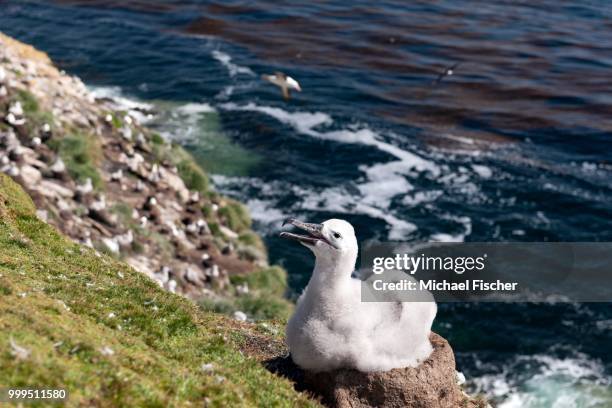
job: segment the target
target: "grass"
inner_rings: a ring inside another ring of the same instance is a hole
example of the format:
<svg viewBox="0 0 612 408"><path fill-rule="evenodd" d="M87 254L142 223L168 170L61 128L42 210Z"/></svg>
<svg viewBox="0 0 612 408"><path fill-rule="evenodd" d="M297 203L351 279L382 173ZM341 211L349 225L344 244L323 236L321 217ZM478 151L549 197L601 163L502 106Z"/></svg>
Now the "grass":
<svg viewBox="0 0 612 408"><path fill-rule="evenodd" d="M209 180L206 174L182 148L175 147L173 150L178 156L175 160L175 164L177 167L179 175L189 189L204 193L208 191L209 187ZM185 157L181 157L184 153Z"/></svg>
<svg viewBox="0 0 612 408"><path fill-rule="evenodd" d="M26 119L26 126L28 134L34 135L36 129L40 128L45 124L47 124L53 128L55 121L53 115L49 112L45 111L41 109L35 96L26 90L18 90L16 94L16 99L21 103Z"/></svg>
<svg viewBox="0 0 612 408"><path fill-rule="evenodd" d="M247 208L239 202L229 199L225 199L226 205L218 210L218 214L224 218L230 229L237 232L241 232L250 229L252 222Z"/></svg>
<svg viewBox="0 0 612 408"><path fill-rule="evenodd" d="M84 182L90 178L94 187L98 189L102 187L103 183L102 179L97 169L97 163L100 159L102 152L97 140L92 136L80 133L74 133L53 141L52 147L56 149L64 162L68 171L72 177L80 182Z"/></svg>
<svg viewBox="0 0 612 408"><path fill-rule="evenodd" d="M232 276L231 279L232 284L236 285L245 283L249 286L250 290L260 291L270 295L283 296L287 286L287 274L285 270L277 266L274 266L245 275L240 275Z"/></svg>
<svg viewBox="0 0 612 408"><path fill-rule="evenodd" d="M293 305L284 296L287 286L287 274L285 270L277 266L272 266L244 275L235 275L230 278L233 286L247 284L250 293L219 299L206 299L199 302L200 307L205 310L220 313L230 314L238 310L244 312L250 317L256 320L276 319L282 321L286 321L293 310Z"/></svg>
<svg viewBox="0 0 612 408"><path fill-rule="evenodd" d="M35 209L29 197L6 176L0 174L0 387L39 387L68 389L67 406L140 406L155 407L204 406L316 406L314 402L294 390L289 382L269 373L255 360L238 351L250 334L250 325L241 325L220 315L204 312L188 300L162 290L151 280L123 263L71 242L35 216ZM11 341L30 352L26 359L20 359L11 352ZM259 276L252 281L253 286L264 284L269 277ZM202 370L202 364L214 363L213 371Z"/></svg>
<svg viewBox="0 0 612 408"><path fill-rule="evenodd" d="M187 188L205 194L209 192L210 184L208 176L194 160L193 158L184 148L177 144L164 142L160 135L153 133L150 137L153 152L158 162L162 163L166 162L170 163L176 167L179 175L185 184Z"/></svg>

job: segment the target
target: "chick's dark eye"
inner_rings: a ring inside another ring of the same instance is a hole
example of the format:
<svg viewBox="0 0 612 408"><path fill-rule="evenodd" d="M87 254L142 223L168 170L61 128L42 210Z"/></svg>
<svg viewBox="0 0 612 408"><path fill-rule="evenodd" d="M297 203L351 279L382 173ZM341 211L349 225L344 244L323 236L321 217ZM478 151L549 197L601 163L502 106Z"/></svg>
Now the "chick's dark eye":
<svg viewBox="0 0 612 408"><path fill-rule="evenodd" d="M339 233L335 232L333 233L333 237L337 239L341 238L341 235Z"/></svg>

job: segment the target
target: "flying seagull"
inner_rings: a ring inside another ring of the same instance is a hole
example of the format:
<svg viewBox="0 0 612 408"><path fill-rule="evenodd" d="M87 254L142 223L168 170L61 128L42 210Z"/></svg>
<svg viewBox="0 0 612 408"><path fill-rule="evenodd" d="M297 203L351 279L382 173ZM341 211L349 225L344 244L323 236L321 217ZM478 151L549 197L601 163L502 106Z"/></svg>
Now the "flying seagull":
<svg viewBox="0 0 612 408"><path fill-rule="evenodd" d="M460 62L456 62L456 63L450 66L445 68L443 72L440 73L434 82L433 85L438 85L446 76L450 76L454 74L455 69L462 63Z"/></svg>
<svg viewBox="0 0 612 408"><path fill-rule="evenodd" d="M277 72L271 75L264 74L261 78L281 88L283 95L284 99L287 100L290 98L290 89L293 89L301 93L301 88L299 84L296 80L289 76L281 72Z"/></svg>
<svg viewBox="0 0 612 408"><path fill-rule="evenodd" d="M290 219L285 222L305 232L301 234L282 232L281 237L297 241L312 251L315 256L314 271L306 288L298 300L294 314L287 324L286 339L293 361L303 369L316 372L345 368L356 369L363 372L384 371L399 367L416 366L429 357L432 348L429 338L432 323L438 307L428 291L424 300L409 302L396 301L378 302L362 302L362 282L352 277L358 253L358 245L353 226L344 220L332 219L319 224L304 223L295 219ZM407 280L412 278L402 273Z"/></svg>

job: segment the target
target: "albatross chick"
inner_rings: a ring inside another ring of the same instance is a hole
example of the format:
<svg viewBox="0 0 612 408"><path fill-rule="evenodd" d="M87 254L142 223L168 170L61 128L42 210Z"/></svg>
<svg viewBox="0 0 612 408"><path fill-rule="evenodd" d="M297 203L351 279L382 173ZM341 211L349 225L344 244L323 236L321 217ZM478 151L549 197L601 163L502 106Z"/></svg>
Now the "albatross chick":
<svg viewBox="0 0 612 408"><path fill-rule="evenodd" d="M361 281L351 277L357 257L358 246L353 227L346 221L335 219L328 220L321 224L310 224L291 219L285 222L305 231L307 236L282 231L281 237L296 240L314 253L316 259L313 273L307 286L298 301L295 312L288 322L286 333L287 342L293 361L303 369L316 372L327 371L343 368L352 368L363 372L382 371L403 367L415 367L430 356L432 349L429 338L437 307L432 297L429 302L361 302Z"/></svg>

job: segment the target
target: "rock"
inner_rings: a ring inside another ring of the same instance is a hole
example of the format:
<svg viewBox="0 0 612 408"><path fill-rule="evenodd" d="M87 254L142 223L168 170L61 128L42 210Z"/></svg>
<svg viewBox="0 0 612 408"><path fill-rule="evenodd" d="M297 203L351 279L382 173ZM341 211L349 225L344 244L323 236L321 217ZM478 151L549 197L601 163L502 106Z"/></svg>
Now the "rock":
<svg viewBox="0 0 612 408"><path fill-rule="evenodd" d="M21 103L18 101L16 102L10 106L9 111L10 114L11 112L14 116L19 117L17 116L22 116L24 113Z"/></svg>
<svg viewBox="0 0 612 408"><path fill-rule="evenodd" d="M155 206L150 209L149 214L149 218L151 221L156 223L160 221L162 217L162 213L159 207ZM170 230L175 236L176 234L176 227L172 225Z"/></svg>
<svg viewBox="0 0 612 408"><path fill-rule="evenodd" d="M19 176L20 172L19 168L13 164L11 164L6 171L6 172L9 176L14 177L14 178Z"/></svg>
<svg viewBox="0 0 612 408"><path fill-rule="evenodd" d="M124 126L124 127L120 129L120 130L122 137L128 141L131 141L132 139L132 129L128 126Z"/></svg>
<svg viewBox="0 0 612 408"><path fill-rule="evenodd" d="M47 222L49 218L48 213L48 211L43 209L38 209L36 212L36 216L41 220L44 222Z"/></svg>
<svg viewBox="0 0 612 408"><path fill-rule="evenodd" d="M245 295L249 293L249 288L247 283L245 282L246 283L236 285L236 291L238 295Z"/></svg>
<svg viewBox="0 0 612 408"><path fill-rule="evenodd" d="M119 254L120 250L120 249L119 245L115 239L108 238L104 238L103 237L102 242L111 252L115 254Z"/></svg>
<svg viewBox="0 0 612 408"><path fill-rule="evenodd" d="M189 202L190 204L194 204L199 202L200 200L200 194L197 190L190 195L188 203Z"/></svg>
<svg viewBox="0 0 612 408"><path fill-rule="evenodd" d="M221 225L220 227L219 225L219 229L222 233L224 235L228 238L234 240L238 239L239 235L235 232L233 231L229 228L225 226Z"/></svg>
<svg viewBox="0 0 612 408"><path fill-rule="evenodd" d="M14 341L12 337L11 336L9 341L10 347L10 352L13 357L17 360L24 360L28 359L32 351L28 349L19 345Z"/></svg>
<svg viewBox="0 0 612 408"><path fill-rule="evenodd" d="M59 159L52 165L48 168L55 174L61 174L65 172L66 172L66 167L64 162L61 158L57 158Z"/></svg>
<svg viewBox="0 0 612 408"><path fill-rule="evenodd" d="M101 211L105 210L107 206L106 201L105 195L101 194L102 195L99 195L97 200L93 201L90 205L90 210Z"/></svg>
<svg viewBox="0 0 612 408"><path fill-rule="evenodd" d="M28 165L21 166L20 173L21 177L26 186L31 186L36 185L42 178L41 172L37 169L33 167Z"/></svg>
<svg viewBox="0 0 612 408"><path fill-rule="evenodd" d="M71 189L62 186L56 183L46 180L42 180L39 184L37 189L43 195L50 197L58 197L71 198L75 195Z"/></svg>
<svg viewBox="0 0 612 408"><path fill-rule="evenodd" d="M239 321L243 321L243 322L247 320L247 316L244 312L240 311L235 311L233 315L234 319Z"/></svg>
<svg viewBox="0 0 612 408"><path fill-rule="evenodd" d="M125 234L119 235L118 234L115 238L117 242L120 246L125 248L130 246L134 242L134 238L132 230L128 230Z"/></svg>
<svg viewBox="0 0 612 408"><path fill-rule="evenodd" d="M170 278L171 274L171 269L167 266L164 265L156 275L156 279L160 284L162 287L167 284Z"/></svg>
<svg viewBox="0 0 612 408"><path fill-rule="evenodd" d="M162 176L161 171L158 165L159 164L153 164L153 165L150 172L148 176L148 180L153 183L157 183L161 180Z"/></svg>
<svg viewBox="0 0 612 408"><path fill-rule="evenodd" d="M92 192L93 192L93 184L91 178L87 178L84 184L76 186L76 191L82 195L83 196L84 196Z"/></svg>
<svg viewBox="0 0 612 408"><path fill-rule="evenodd" d="M453 352L447 341L440 336L432 332L430 339L434 350L428 359L416 368L408 368L396 369L385 372L365 373L354 370L344 369L321 373L304 372L303 382L305 387L323 397L323 401L330 406L337 407L397 407L420 408L452 408L464 406L465 397L456 382L455 360Z"/></svg>
<svg viewBox="0 0 612 408"><path fill-rule="evenodd" d="M107 211L103 209L99 209L90 207L88 212L88 216L92 219L106 225L110 227L115 227L117 224L118 218L115 214L111 214Z"/></svg>
<svg viewBox="0 0 612 408"><path fill-rule="evenodd" d="M112 173L111 173L110 177L111 181L121 181L123 177L123 173L122 169L120 169L116 171Z"/></svg>
<svg viewBox="0 0 612 408"><path fill-rule="evenodd" d="M139 174L140 165L144 163L144 159L143 156L137 153L131 158L127 158L127 156L124 160L130 171L136 174Z"/></svg>
<svg viewBox="0 0 612 408"><path fill-rule="evenodd" d="M183 203L187 202L190 198L190 194L182 179L178 175L166 170L161 172L163 179L168 185L172 189L176 191L178 196Z"/></svg>
<svg viewBox="0 0 612 408"><path fill-rule="evenodd" d="M104 356L112 356L115 354L112 348L106 346L99 349L100 353Z"/></svg>
<svg viewBox="0 0 612 408"><path fill-rule="evenodd" d="M191 284L197 286L203 286L202 278L200 272L194 268L190 267L187 267L185 271L184 279Z"/></svg>
<svg viewBox="0 0 612 408"><path fill-rule="evenodd" d="M134 191L136 192L140 192L144 191L146 187L144 183L140 180L138 180L134 186Z"/></svg>
<svg viewBox="0 0 612 408"><path fill-rule="evenodd" d="M173 279L170 279L168 282L167 287L168 291L169 291L172 293L176 293L177 286L177 282Z"/></svg>

